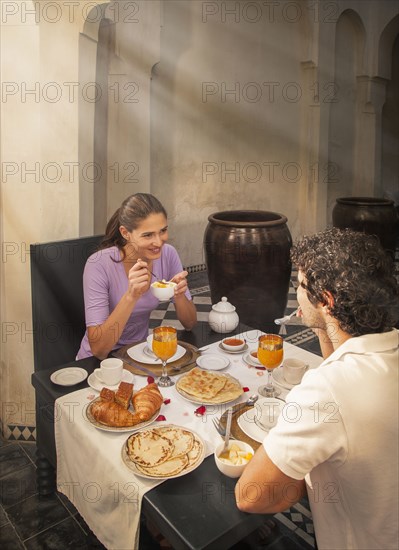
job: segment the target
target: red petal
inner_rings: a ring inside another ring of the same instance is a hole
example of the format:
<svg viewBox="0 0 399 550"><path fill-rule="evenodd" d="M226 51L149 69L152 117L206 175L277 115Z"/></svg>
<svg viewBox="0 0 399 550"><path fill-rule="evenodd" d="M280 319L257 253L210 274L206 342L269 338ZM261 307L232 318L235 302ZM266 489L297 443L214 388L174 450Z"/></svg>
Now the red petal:
<svg viewBox="0 0 399 550"><path fill-rule="evenodd" d="M147 383L149 384L154 383L155 380L152 376L148 376L147 379Z"/></svg>
<svg viewBox="0 0 399 550"><path fill-rule="evenodd" d="M250 391L249 390L249 388L247 387L243 387L243 391L246 392Z"/></svg>
<svg viewBox="0 0 399 550"><path fill-rule="evenodd" d="M170 400L172 399L169 398L165 399L163 403L166 405L170 403L172 401Z"/></svg>
<svg viewBox="0 0 399 550"><path fill-rule="evenodd" d="M166 421L166 417L163 415L159 415L156 419L156 421Z"/></svg>
<svg viewBox="0 0 399 550"><path fill-rule="evenodd" d="M195 415L200 416L204 415L206 411L206 407L203 405L196 409L194 412Z"/></svg>

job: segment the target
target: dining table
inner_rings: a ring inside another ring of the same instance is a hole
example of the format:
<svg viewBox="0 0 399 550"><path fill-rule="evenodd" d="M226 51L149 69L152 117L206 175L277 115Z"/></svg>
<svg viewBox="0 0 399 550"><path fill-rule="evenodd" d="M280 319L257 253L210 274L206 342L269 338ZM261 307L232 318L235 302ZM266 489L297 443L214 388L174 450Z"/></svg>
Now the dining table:
<svg viewBox="0 0 399 550"><path fill-rule="evenodd" d="M216 447L222 440L213 423L214 419L225 419L228 408L233 407L232 436L249 442L255 451L266 435L254 423L253 405L247 408L246 401L267 381L267 372L251 360L250 352L256 350L258 339L262 332L241 324L232 335L245 340L245 349L232 354L221 347L221 341L225 336L203 326L197 331L179 331L178 338L181 345L186 344L197 350L196 359L204 369L217 356L223 359L224 367L217 373L232 377L237 381L242 390L239 397L231 402L205 405L196 399L191 400L174 385L161 389L163 403L159 412L148 427L172 425L185 428L198 436L203 445L203 455L198 465L188 473L167 479L153 479L139 475L128 467L123 451L127 439L136 429L120 430L105 429L89 420L87 409L92 400L98 397L100 388L93 384L94 369L99 366L99 360L92 357L34 373L31 378L36 391L37 417L37 445L40 458L56 469L56 488L70 500L98 539L109 549L137 549L139 544L140 518L150 520L175 549L228 549L263 524L267 515L242 513L235 505L234 488L237 480L224 475L217 469L213 454ZM322 361L321 357L287 342L284 345L284 357L294 357L302 360L315 369ZM56 373L65 368L83 369L89 376L75 385L67 386L58 384ZM151 382L147 372L131 369L125 364L136 392ZM274 373L274 382L281 392L280 398L284 400L290 388L282 377L282 366ZM177 371L172 373L174 382L186 374ZM46 467L38 476L46 477ZM145 369L151 371L150 362Z"/></svg>

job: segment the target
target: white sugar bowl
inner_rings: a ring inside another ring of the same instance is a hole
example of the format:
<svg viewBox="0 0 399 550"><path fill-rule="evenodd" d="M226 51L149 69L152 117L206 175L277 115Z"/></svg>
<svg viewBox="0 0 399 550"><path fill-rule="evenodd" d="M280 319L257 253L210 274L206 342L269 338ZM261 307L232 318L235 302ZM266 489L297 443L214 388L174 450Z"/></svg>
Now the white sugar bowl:
<svg viewBox="0 0 399 550"><path fill-rule="evenodd" d="M209 324L212 330L219 333L228 333L233 331L238 326L239 322L239 318L235 308L232 304L228 302L226 297L222 297L220 302L212 306L212 310L209 314Z"/></svg>

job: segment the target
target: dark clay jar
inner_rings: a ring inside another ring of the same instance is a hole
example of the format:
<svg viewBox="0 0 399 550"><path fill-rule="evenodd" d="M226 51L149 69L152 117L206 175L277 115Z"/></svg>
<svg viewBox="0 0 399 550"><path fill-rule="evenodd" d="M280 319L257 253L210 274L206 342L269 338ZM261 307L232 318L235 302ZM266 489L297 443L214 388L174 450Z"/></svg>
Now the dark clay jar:
<svg viewBox="0 0 399 550"><path fill-rule="evenodd" d="M205 257L208 273L212 303L217 303L224 295L235 306L241 322L252 327L271 332L278 332L279 327L274 324L274 319L283 316L286 307L291 270L290 251L292 240L285 216L274 212L251 210L217 212L209 216L204 238Z"/></svg>
<svg viewBox="0 0 399 550"><path fill-rule="evenodd" d="M374 234L378 236L383 247L392 254L394 253L398 236L398 215L392 200L369 197L344 197L337 199L332 214L333 226L340 228L349 228L369 234Z"/></svg>

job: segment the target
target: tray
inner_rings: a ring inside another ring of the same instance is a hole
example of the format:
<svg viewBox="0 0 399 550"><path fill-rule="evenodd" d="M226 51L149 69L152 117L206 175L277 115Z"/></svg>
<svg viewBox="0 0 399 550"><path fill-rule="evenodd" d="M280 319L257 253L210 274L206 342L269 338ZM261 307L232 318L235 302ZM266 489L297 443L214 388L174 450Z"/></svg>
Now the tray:
<svg viewBox="0 0 399 550"><path fill-rule="evenodd" d="M249 444L255 451L263 444L256 441L248 436L242 431L237 422L238 417L245 412L250 409L254 407L254 405L246 405L242 403L233 406L232 409L233 410L231 428L231 435L238 440L243 441ZM227 411L221 416L220 421L223 427L226 427L227 419Z"/></svg>
<svg viewBox="0 0 399 550"><path fill-rule="evenodd" d="M178 344L184 348L185 348L186 352L181 358L176 361L167 364L167 371L170 376L176 376L189 371L196 366L196 360L201 354L197 348L191 344L178 340ZM143 363L136 361L134 362L152 372L155 378L161 376L162 372L162 365ZM123 347L118 350L118 355L122 360L125 359L131 361L131 359L127 353L127 350L133 346L134 344L129 344ZM123 368L128 370L135 375L143 376L147 376L147 374L140 370L135 368L128 363L124 362Z"/></svg>

